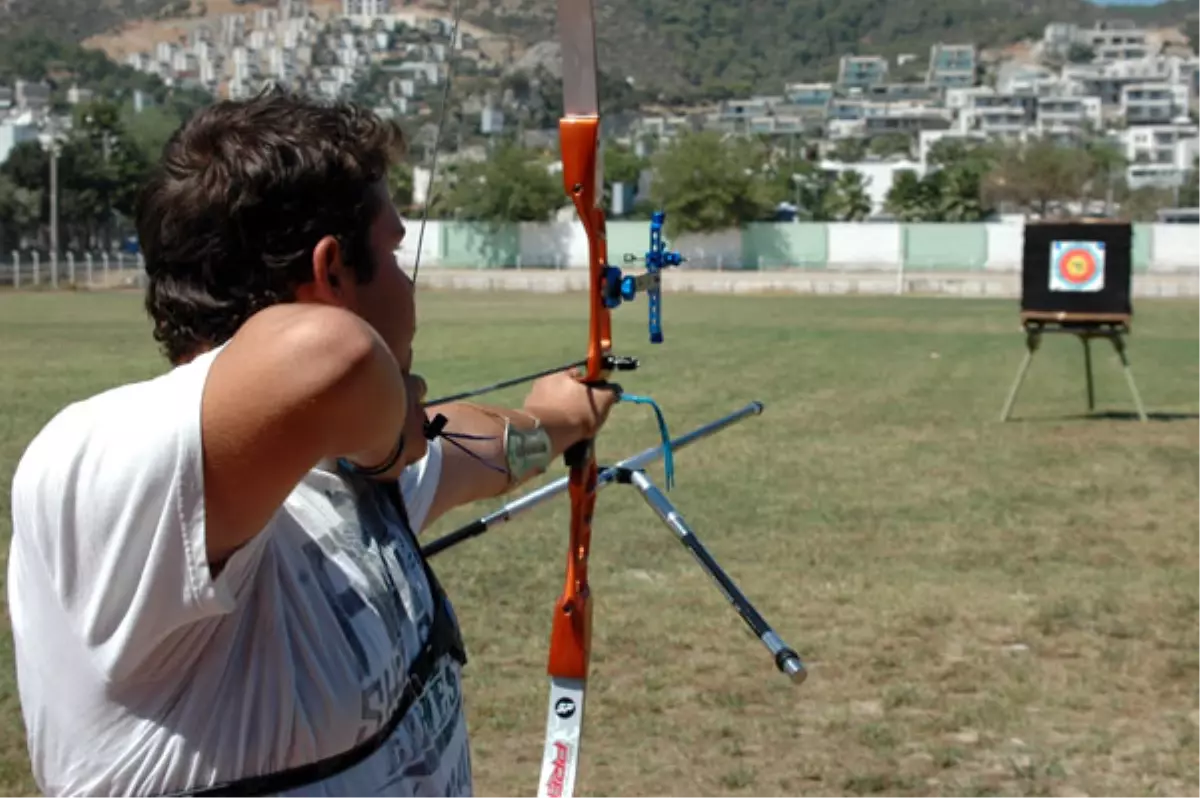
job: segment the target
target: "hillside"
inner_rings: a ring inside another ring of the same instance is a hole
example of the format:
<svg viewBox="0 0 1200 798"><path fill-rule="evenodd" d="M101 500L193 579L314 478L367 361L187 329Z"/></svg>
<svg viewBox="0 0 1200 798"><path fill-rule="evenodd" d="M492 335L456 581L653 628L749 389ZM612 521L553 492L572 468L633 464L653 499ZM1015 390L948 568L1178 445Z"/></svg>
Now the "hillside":
<svg viewBox="0 0 1200 798"><path fill-rule="evenodd" d="M1155 6L1096 6L1082 0L924 0L906 4L891 0L763 0L735 3L724 0L604 0L596 9L601 68L664 92L667 100L697 94L717 95L770 90L787 81L835 77L837 60L842 54L867 53L890 55L913 52L923 64L932 44L939 42L973 42L983 46L1005 45L1026 38L1039 38L1048 21L1068 21L1084 24L1104 18L1128 18L1147 26L1195 26L1196 6L1194 0L1174 0ZM554 37L555 7L553 0L463 0L464 18L499 33L515 35L528 44Z"/></svg>
<svg viewBox="0 0 1200 798"><path fill-rule="evenodd" d="M1086 24L1096 19L1124 17L1143 25L1181 27L1195 39L1196 7L1193 0L1173 0L1154 6L1098 6L1083 0L923 0L919 3L900 3L893 0L759 0L737 3L726 0L596 0L601 69L617 80L632 78L637 87L668 102L778 90L785 81L833 78L839 56L856 53L915 54L914 68L923 67L931 45L939 41L998 46L1040 36L1046 23L1057 20ZM0 35L32 31L98 47L119 58L130 46L141 50L164 27L186 26L193 14L213 14L232 9L239 0L19 0L0 0ZM454 1L463 3L463 20L501 36L513 37L527 47L555 39L555 0L394 0L397 4L452 11ZM336 8L337 0L318 0L319 5ZM149 19L159 20L154 26L136 22ZM258 0L247 5L269 4L272 0Z"/></svg>
<svg viewBox="0 0 1200 798"><path fill-rule="evenodd" d="M9 0L0 3L0 38L31 33L50 36L72 42L78 42L94 34L119 26L125 21L157 16L173 4L176 0Z"/></svg>

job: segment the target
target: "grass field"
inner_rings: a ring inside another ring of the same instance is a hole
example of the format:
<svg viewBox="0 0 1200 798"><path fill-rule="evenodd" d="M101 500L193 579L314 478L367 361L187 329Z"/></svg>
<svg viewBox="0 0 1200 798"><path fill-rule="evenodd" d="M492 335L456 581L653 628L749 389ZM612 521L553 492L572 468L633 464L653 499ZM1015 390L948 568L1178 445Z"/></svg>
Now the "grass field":
<svg viewBox="0 0 1200 798"><path fill-rule="evenodd" d="M596 631L580 793L613 795L1004 794L1197 795L1198 786L1198 313L1196 301L1138 301L1129 355L1152 423L1130 421L1133 406L1110 346L1094 342L1098 417L1087 418L1081 349L1074 339L1052 335L1043 343L1009 424L996 420L1023 352L1015 302L918 298L666 296L666 345L647 345L642 305L616 312L618 350L642 357L643 370L622 380L629 390L656 396L677 434L759 398L766 412L678 455L676 488L670 495L710 549L811 669L805 685L790 686L704 574L631 489L611 488L599 497L591 559ZM568 506L564 498L434 559L465 627L470 659L466 674L478 795L534 793L545 714L545 662L551 610L561 588ZM9 535L8 488L15 460L41 424L66 402L162 370L136 295L0 295L0 534ZM417 360L436 395L577 357L583 346L583 297L427 294L422 294ZM0 669L0 790L12 795L32 792L7 637ZM657 440L649 410L618 406L598 446L602 460L633 454ZM494 502L442 519L433 536L500 504Z"/></svg>

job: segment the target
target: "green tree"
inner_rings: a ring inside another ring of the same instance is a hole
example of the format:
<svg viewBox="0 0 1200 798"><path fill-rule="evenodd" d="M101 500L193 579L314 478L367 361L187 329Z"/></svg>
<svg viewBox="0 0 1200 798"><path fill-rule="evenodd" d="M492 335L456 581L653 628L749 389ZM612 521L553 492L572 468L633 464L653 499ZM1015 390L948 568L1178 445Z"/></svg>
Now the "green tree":
<svg viewBox="0 0 1200 798"><path fill-rule="evenodd" d="M1178 203L1179 207L1194 208L1200 206L1200 158L1194 158L1191 168L1185 175L1183 184L1179 192Z"/></svg>
<svg viewBox="0 0 1200 798"><path fill-rule="evenodd" d="M502 141L486 161L459 165L457 179L447 201L462 219L496 224L509 222L544 221L566 201L559 178L548 171L548 163L535 152L521 147L510 141Z"/></svg>
<svg viewBox="0 0 1200 798"><path fill-rule="evenodd" d="M57 158L59 243L62 248L93 248L102 246L131 229L137 195L146 177L150 160L128 134L122 123L120 110L115 104L104 101L81 106L76 109L74 123L69 133L59 141ZM49 155L38 142L25 142L13 149L0 172L16 189L23 189L22 204L38 199L37 229L43 232L50 224L49 193Z"/></svg>
<svg viewBox="0 0 1200 798"><path fill-rule="evenodd" d="M160 158L163 148L171 136L182 124L183 118L172 105L157 105L148 107L139 112L134 111L132 102L126 104L121 109L120 124L131 143L139 149L149 162L154 163Z"/></svg>
<svg viewBox="0 0 1200 798"><path fill-rule="evenodd" d="M1155 187L1142 187L1124 192L1120 200L1120 215L1123 219L1133 222L1154 222L1157 218L1157 212L1161 209L1173 206L1175 198L1173 191Z"/></svg>
<svg viewBox="0 0 1200 798"><path fill-rule="evenodd" d="M788 154L778 155L774 152L769 152L761 169L762 178L765 182L766 197L773 207L785 202L793 204L797 211L797 219L812 221L826 221L825 200L832 181L808 156L812 153L790 147Z"/></svg>
<svg viewBox="0 0 1200 798"><path fill-rule="evenodd" d="M717 132L703 131L684 135L656 154L653 160L654 177L650 199L658 207L665 208L673 234L694 231L715 231L769 218L774 207L765 181L760 178L761 159L753 144L743 139L724 140Z"/></svg>
<svg viewBox="0 0 1200 798"><path fill-rule="evenodd" d="M642 171L648 168L648 161L636 155L632 148L625 145L615 144L605 144L603 155L604 161L605 193L605 203L606 207L612 202L612 187L614 183L621 183L633 187L635 208L638 201L637 189Z"/></svg>
<svg viewBox="0 0 1200 798"><path fill-rule="evenodd" d="M48 185L49 157L39 141L23 141L12 148L7 159L0 166L0 174L6 175L17 186L30 189L40 189Z"/></svg>
<svg viewBox="0 0 1200 798"><path fill-rule="evenodd" d="M864 160L867 152L866 142L860 138L845 138L838 140L830 152L829 157L833 160L844 163L856 163Z"/></svg>
<svg viewBox="0 0 1200 798"><path fill-rule="evenodd" d="M90 188L100 192L104 214L115 212L130 220L134 215L137 195L148 174L152 159L134 140L123 123L120 106L110 102L100 101L81 106L76 113L76 124L69 145L91 151L77 157L88 162L91 170L84 179L90 181Z"/></svg>
<svg viewBox="0 0 1200 798"><path fill-rule="evenodd" d="M1069 48L1067 55L1067 62L1074 64L1078 64L1091 63L1095 57L1095 53L1091 47L1080 43L1072 43Z"/></svg>
<svg viewBox="0 0 1200 798"><path fill-rule="evenodd" d="M618 144L605 145L604 155L605 179L612 182L636 183L642 172L648 165L646 159L638 157L629 146Z"/></svg>
<svg viewBox="0 0 1200 798"><path fill-rule="evenodd" d="M1116 186L1122 177L1128 164L1123 152L1113 142L1093 137L1085 146L1088 162L1088 178L1085 193L1085 201L1097 196L1102 196L1106 199L1104 205L1105 215L1110 214L1113 195Z"/></svg>
<svg viewBox="0 0 1200 798"><path fill-rule="evenodd" d="M889 133L873 137L870 141L868 148L872 154L884 159L894 156L911 157L913 141L912 137L902 133Z"/></svg>
<svg viewBox="0 0 1200 798"><path fill-rule="evenodd" d="M795 192L794 199L799 219L814 222L831 221L828 211L828 197L833 188L833 178L819 169L816 165L810 162L799 164L797 171L793 173L791 181Z"/></svg>
<svg viewBox="0 0 1200 798"><path fill-rule="evenodd" d="M1083 148L1043 138L1021 143L1008 143L996 148L994 161L984 181L984 196L988 201L1003 204L1046 218L1070 202L1084 199L1091 177L1093 166L1088 154Z"/></svg>
<svg viewBox="0 0 1200 798"><path fill-rule="evenodd" d="M388 186L391 199L396 206L404 210L409 209L413 203L414 191L414 177L412 167L404 163L398 163L393 165L388 174Z"/></svg>
<svg viewBox="0 0 1200 798"><path fill-rule="evenodd" d="M932 167L943 167L964 164L970 164L982 169L990 162L994 153L994 148L988 144L980 141L971 139L949 136L938 140L931 146L926 159L927 164Z"/></svg>
<svg viewBox="0 0 1200 798"><path fill-rule="evenodd" d="M40 231L41 221L42 191L28 188L19 185L8 175L0 172L0 247L5 251L20 246L23 239L36 237Z"/></svg>
<svg viewBox="0 0 1200 798"><path fill-rule="evenodd" d="M831 220L842 221L861 221L870 215L872 208L871 201L867 192L863 175L855 170L846 170L839 173L826 196L825 211Z"/></svg>
<svg viewBox="0 0 1200 798"><path fill-rule="evenodd" d="M892 184L885 198L885 210L903 222L927 221L932 213L929 193L929 182L917 177L914 171L905 169L895 173Z"/></svg>
<svg viewBox="0 0 1200 798"><path fill-rule="evenodd" d="M983 172L969 163L937 171L929 177L936 178L936 220L948 222L977 222L989 215L991 210L984 201L982 188Z"/></svg>
<svg viewBox="0 0 1200 798"><path fill-rule="evenodd" d="M965 159L959 163L931 171L920 180L910 171L899 172L886 199L886 209L903 221L974 222L984 219L992 211L984 202L981 183L983 172L973 161Z"/></svg>

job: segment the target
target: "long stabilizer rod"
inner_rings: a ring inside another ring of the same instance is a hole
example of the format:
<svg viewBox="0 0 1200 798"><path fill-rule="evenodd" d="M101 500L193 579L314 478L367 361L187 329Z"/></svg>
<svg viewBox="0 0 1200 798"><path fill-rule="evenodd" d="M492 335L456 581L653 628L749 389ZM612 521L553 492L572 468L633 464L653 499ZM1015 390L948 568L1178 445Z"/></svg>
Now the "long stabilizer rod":
<svg viewBox="0 0 1200 798"><path fill-rule="evenodd" d="M493 527L508 522L518 515L567 490L568 478L562 477L511 502L491 513L467 524L422 547L422 553L427 557L435 555L465 540L481 535ZM672 440L670 445L673 450L683 448L703 438L708 437L745 418L760 415L765 407L760 401L753 401L741 408ZM663 456L663 446L659 445L645 450L611 467L603 468L598 477L596 491L614 482L619 474L633 470L640 470Z"/></svg>
<svg viewBox="0 0 1200 798"><path fill-rule="evenodd" d="M778 669L798 684L805 680L807 673L799 655L784 642L709 552L677 509L648 477L639 470L631 469L619 472L616 480L634 485L646 501L667 527L673 531L713 580L747 625L770 652Z"/></svg>

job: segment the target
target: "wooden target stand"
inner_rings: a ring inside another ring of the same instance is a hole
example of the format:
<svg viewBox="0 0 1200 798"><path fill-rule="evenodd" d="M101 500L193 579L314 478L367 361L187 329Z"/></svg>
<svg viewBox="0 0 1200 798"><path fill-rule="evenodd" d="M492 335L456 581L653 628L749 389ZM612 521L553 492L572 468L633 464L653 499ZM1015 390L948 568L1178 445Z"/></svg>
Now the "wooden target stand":
<svg viewBox="0 0 1200 798"><path fill-rule="evenodd" d="M1089 412L1095 410L1095 396L1090 341L1098 338L1107 339L1113 346L1121 360L1123 372L1134 401L1140 421L1147 422L1148 418L1134 378L1126 351L1125 336L1129 334L1130 314L1098 314L1033 311L1025 311L1020 314L1025 334L1026 351L1004 405L1000 419L1002 423L1009 419L1018 393L1026 377L1033 358L1040 346L1043 334L1073 334L1082 342Z"/></svg>
<svg viewBox="0 0 1200 798"><path fill-rule="evenodd" d="M1001 423L1009 419L1017 396L1044 335L1053 333L1074 335L1082 342L1089 412L1095 410L1095 395L1090 342L1098 338L1108 339L1117 353L1140 420L1146 422L1148 418L1127 358L1125 337L1129 335L1132 316L1132 225L1118 220L1076 219L1056 221L1031 221L1025 223L1022 274L1021 322L1025 335L1026 351L1001 413Z"/></svg>

